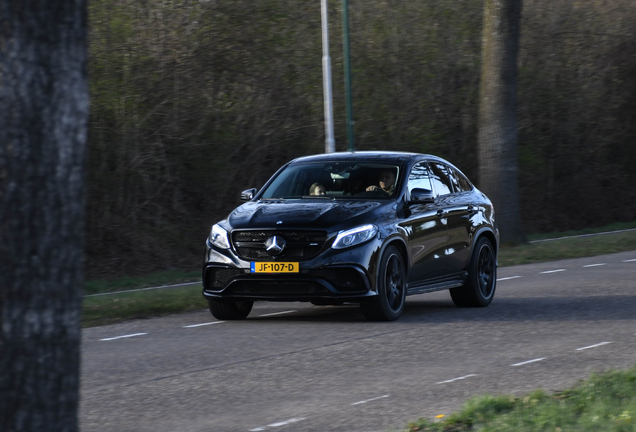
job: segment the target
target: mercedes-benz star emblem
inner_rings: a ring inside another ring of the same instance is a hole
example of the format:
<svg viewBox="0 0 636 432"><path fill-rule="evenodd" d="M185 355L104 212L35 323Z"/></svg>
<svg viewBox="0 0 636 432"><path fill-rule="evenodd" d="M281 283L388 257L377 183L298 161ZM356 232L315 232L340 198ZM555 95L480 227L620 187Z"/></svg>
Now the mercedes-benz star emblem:
<svg viewBox="0 0 636 432"><path fill-rule="evenodd" d="M284 249L286 245L286 242L284 238L275 235L269 238L265 243L267 253L273 256L279 255Z"/></svg>

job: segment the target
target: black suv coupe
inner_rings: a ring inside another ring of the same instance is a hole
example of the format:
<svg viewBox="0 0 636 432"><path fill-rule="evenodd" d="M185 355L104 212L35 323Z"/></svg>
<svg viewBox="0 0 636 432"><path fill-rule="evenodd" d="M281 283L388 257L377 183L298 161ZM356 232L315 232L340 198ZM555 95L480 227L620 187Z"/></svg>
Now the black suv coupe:
<svg viewBox="0 0 636 432"><path fill-rule="evenodd" d="M214 225L207 240L203 271L203 292L213 316L221 320L245 319L251 311L254 301L308 301L316 305L336 305L348 302L359 303L364 316L370 320L396 320L403 312L406 296L448 289L454 303L461 307L484 307L491 303L495 292L499 236L491 201L481 192L452 164L438 157L423 154L392 152L353 152L324 154L297 158L280 168L260 191L250 189L242 192L241 199L245 201L226 218Z"/></svg>

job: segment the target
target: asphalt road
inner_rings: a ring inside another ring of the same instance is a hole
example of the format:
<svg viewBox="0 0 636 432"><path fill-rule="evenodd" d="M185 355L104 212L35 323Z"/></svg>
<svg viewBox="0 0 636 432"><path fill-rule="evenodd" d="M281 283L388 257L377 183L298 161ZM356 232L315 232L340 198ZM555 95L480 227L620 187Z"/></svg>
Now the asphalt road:
<svg viewBox="0 0 636 432"><path fill-rule="evenodd" d="M493 303L485 309L461 309L454 306L447 291L408 297L405 312L399 321L390 323L366 323L357 306L320 307L299 303L257 303L247 321L219 322L205 311L85 329L83 333L80 426L82 431L241 431L380 431L403 430L409 420L451 413L472 396L486 393L523 395L537 388L553 391L569 387L592 372L633 366L636 362L636 251L604 256L499 269L497 291Z"/></svg>

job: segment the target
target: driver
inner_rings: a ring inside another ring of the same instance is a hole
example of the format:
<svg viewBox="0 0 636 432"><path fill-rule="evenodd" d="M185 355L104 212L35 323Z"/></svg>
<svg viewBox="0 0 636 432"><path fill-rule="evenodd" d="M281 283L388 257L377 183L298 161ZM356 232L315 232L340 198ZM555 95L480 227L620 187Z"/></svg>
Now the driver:
<svg viewBox="0 0 636 432"><path fill-rule="evenodd" d="M396 176L394 170L390 169L381 169L379 176L379 185L372 185L366 188L367 191L382 191L388 194L388 195L392 195L395 187Z"/></svg>
<svg viewBox="0 0 636 432"><path fill-rule="evenodd" d="M323 196L326 194L326 190L325 186L320 183L315 183L313 184L312 184L309 191L311 196Z"/></svg>

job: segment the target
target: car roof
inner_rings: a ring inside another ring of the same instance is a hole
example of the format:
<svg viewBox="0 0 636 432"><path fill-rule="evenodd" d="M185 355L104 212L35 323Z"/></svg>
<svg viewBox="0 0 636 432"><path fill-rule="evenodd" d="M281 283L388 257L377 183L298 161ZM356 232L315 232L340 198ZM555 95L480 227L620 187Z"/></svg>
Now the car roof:
<svg viewBox="0 0 636 432"><path fill-rule="evenodd" d="M374 161L385 160L388 162L402 162L406 160L415 158L420 159L420 157L441 160L440 158L431 155L407 152L385 151L359 151L355 152L345 152L329 153L306 156L300 157L293 160L289 163L298 163L332 161Z"/></svg>

